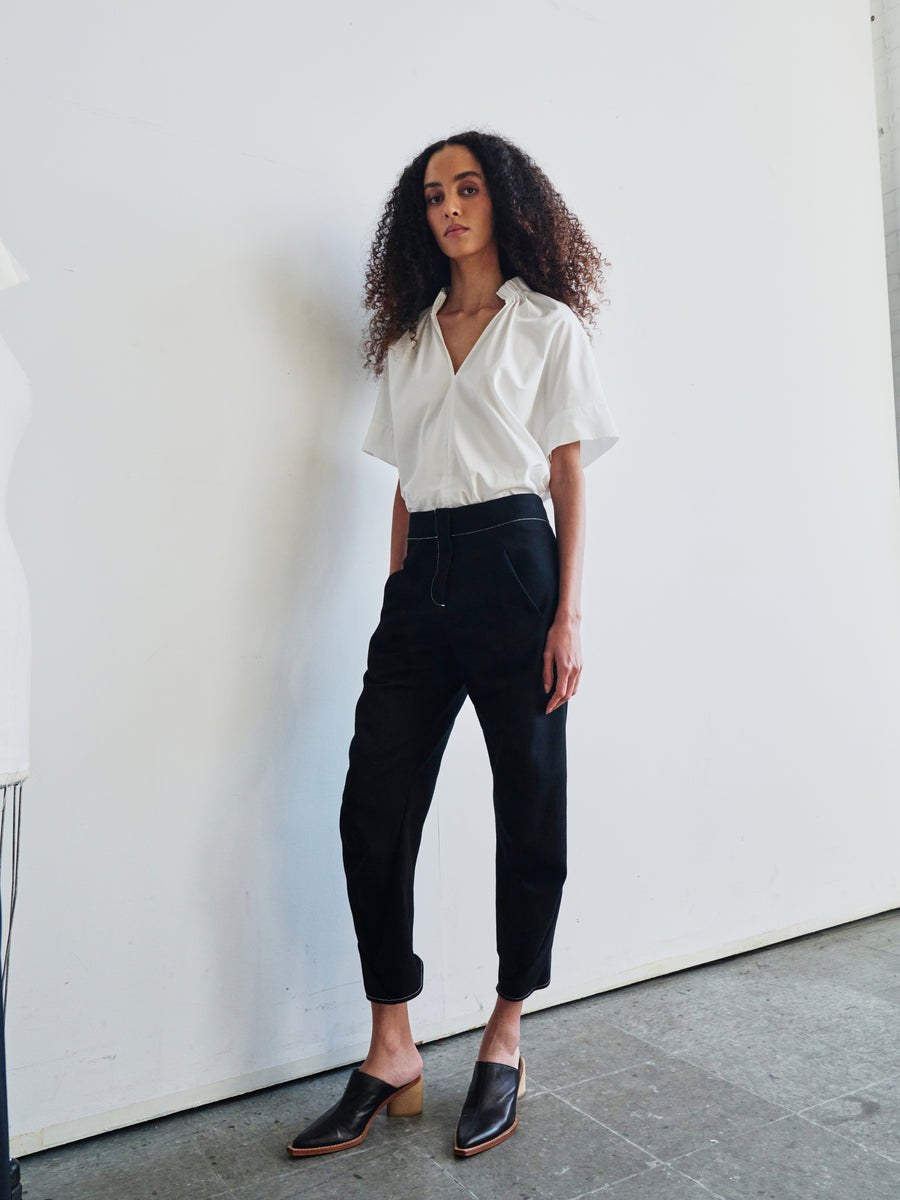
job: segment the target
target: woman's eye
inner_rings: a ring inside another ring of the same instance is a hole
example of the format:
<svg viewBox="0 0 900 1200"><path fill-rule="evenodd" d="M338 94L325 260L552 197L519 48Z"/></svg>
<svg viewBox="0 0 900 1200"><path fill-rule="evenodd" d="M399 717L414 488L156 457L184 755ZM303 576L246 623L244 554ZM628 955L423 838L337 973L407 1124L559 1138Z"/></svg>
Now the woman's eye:
<svg viewBox="0 0 900 1200"><path fill-rule="evenodd" d="M426 197L426 206L441 202L443 198L441 193L433 193ZM473 193L477 194L478 190L477 185L462 185L464 186L460 189L461 193Z"/></svg>

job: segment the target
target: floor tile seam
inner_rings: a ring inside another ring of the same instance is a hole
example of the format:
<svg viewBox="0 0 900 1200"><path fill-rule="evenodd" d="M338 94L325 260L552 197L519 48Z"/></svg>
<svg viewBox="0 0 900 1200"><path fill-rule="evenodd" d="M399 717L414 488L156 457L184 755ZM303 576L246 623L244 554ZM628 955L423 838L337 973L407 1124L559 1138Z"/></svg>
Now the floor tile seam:
<svg viewBox="0 0 900 1200"><path fill-rule="evenodd" d="M670 1163L666 1165L681 1177L700 1188L715 1200L726 1200L720 1194L714 1191L703 1182L690 1176L676 1167L672 1167Z"/></svg>
<svg viewBox="0 0 900 1200"><path fill-rule="evenodd" d="M638 1171L601 1187L588 1192L582 1193L575 1197L570 1200L587 1200L591 1197L599 1196L622 1183L643 1173L643 1171Z"/></svg>
<svg viewBox="0 0 900 1200"><path fill-rule="evenodd" d="M578 1196L571 1198L571 1200L589 1200L590 1197L602 1196L603 1193L607 1193L611 1189L642 1173L643 1172L636 1172L634 1173L614 1181L598 1189L595 1189L589 1192L579 1194Z"/></svg>
<svg viewBox="0 0 900 1200"><path fill-rule="evenodd" d="M673 1166L668 1162L667 1166L692 1184L700 1188L710 1196L715 1198L715 1200L726 1200L726 1198L721 1196L720 1193L715 1192L710 1188L700 1179L690 1175L685 1171ZM684 1157L691 1157L689 1155Z"/></svg>
<svg viewBox="0 0 900 1200"><path fill-rule="evenodd" d="M646 1030L639 1032L613 1020L609 1022L611 1027L626 1035L643 1042L653 1048L667 1054L678 1053L679 1050L656 1039ZM748 1016L763 1016L771 1020L783 1020L805 1010L800 1007L799 1000L797 1004L787 1006L786 1010L764 1014L757 1008L750 1008ZM768 982L770 991L775 987L784 997L791 997L792 987L776 979ZM732 1012L732 1024L743 1020L743 1014L739 1008ZM874 993L860 991L859 996L869 996ZM719 1038L729 1035L720 1033Z"/></svg>
<svg viewBox="0 0 900 1200"><path fill-rule="evenodd" d="M646 1042L647 1044L651 1044L647 1038L640 1034L636 1034L630 1029L626 1027L614 1019L604 1018L610 1029L629 1037L633 1037L637 1040Z"/></svg>
<svg viewBox="0 0 900 1200"><path fill-rule="evenodd" d="M821 1044L822 1039L821 1030L827 1021L831 1021L839 1030L841 1020L846 1021L846 1009L843 1014L835 1011L834 1015L820 1020L815 1030L795 1032L789 1029L784 1030L791 1035L792 1042L811 1048L815 1048ZM670 1056L681 1057L693 1052L697 1044L670 1049L663 1048L663 1052ZM733 1032L709 1038L703 1042L703 1048L714 1047L729 1040L733 1036ZM773 1013L770 1019L770 1026L777 1022L781 1022L787 1014L781 1013ZM876 993L859 991L858 996L872 998ZM811 1040L815 1032L816 1042Z"/></svg>
<svg viewBox="0 0 900 1200"><path fill-rule="evenodd" d="M714 1069L693 1061L689 1056L694 1052L688 1048L683 1050L669 1052L669 1057L680 1059L699 1069L706 1070L711 1074L717 1075L728 1082L741 1087L761 1099L767 1099L746 1085L730 1080ZM817 1049L821 1043L813 1041L805 1034L792 1035L793 1044L804 1047L811 1051ZM861 1064L865 1062L865 1057L860 1050L852 1050L842 1046L850 1054ZM711 1040L704 1045L703 1049L714 1048L721 1042L727 1039L729 1035L723 1035L725 1037ZM879 1078L889 1078L900 1074L895 1068L887 1075ZM789 1111L796 1112L802 1111L796 1108ZM833 1099L840 1097L826 1097L826 1100ZM767 1102L779 1104L776 1100Z"/></svg>
<svg viewBox="0 0 900 1200"><path fill-rule="evenodd" d="M583 1193L576 1197L571 1198L571 1200L589 1200L590 1197L601 1196L628 1180L643 1174L649 1169L657 1169L653 1167L643 1169L625 1177L611 1182L598 1189ZM701 1188L714 1200L726 1200L719 1193L715 1193L704 1184L665 1164L658 1164L671 1170L680 1175L690 1183Z"/></svg>
<svg viewBox="0 0 900 1200"><path fill-rule="evenodd" d="M727 1083L732 1087L739 1088L749 1096L783 1110L783 1115L796 1115L799 1110L793 1108L778 1101L772 1100L749 1087L744 1083L738 1082L724 1075L719 1071L696 1062L687 1057L686 1053L678 1053L670 1056ZM782 1119L778 1117L773 1120Z"/></svg>
<svg viewBox="0 0 900 1200"><path fill-rule="evenodd" d="M620 1032L646 1044L650 1049L668 1057L678 1054L680 1051L671 1049L652 1039L645 1034L641 1033L635 1033L633 1029L628 1029L624 1026L611 1023L612 1026Z"/></svg>
<svg viewBox="0 0 900 1200"><path fill-rule="evenodd" d="M430 1155L421 1147L413 1145L412 1149L415 1154L433 1164L445 1178L449 1180L455 1185L467 1196L474 1200L479 1200L477 1194L467 1187L461 1180L456 1177L435 1157Z"/></svg>
<svg viewBox="0 0 900 1200"><path fill-rule="evenodd" d="M823 1125L800 1114L795 1114L803 1121L824 1132L832 1134L857 1148L876 1155L895 1165L900 1164L900 1159L891 1156L884 1151L865 1143L860 1142L847 1136L840 1131L831 1127Z"/></svg>
<svg viewBox="0 0 900 1200"><path fill-rule="evenodd" d="M796 1115L803 1116L821 1106L854 1097L855 1093L877 1087L885 1083L896 1081L900 1084L900 1072L894 1071L887 1075L877 1077L873 1080L859 1085L839 1095L827 1098L797 1110Z"/></svg>
<svg viewBox="0 0 900 1200"><path fill-rule="evenodd" d="M571 1200L587 1200L587 1198L601 1195L606 1192L633 1178L645 1173L651 1167L645 1167L628 1175L615 1180L597 1189L582 1193L578 1196L571 1198ZM661 1166L665 1165L660 1163Z"/></svg>
<svg viewBox="0 0 900 1200"><path fill-rule="evenodd" d="M776 1101L771 1100L755 1092L744 1084L732 1080L712 1069L689 1060L682 1054L670 1053L666 1052L665 1059L683 1062L726 1083L731 1087L739 1088L754 1098L783 1110L783 1115L792 1115L796 1111ZM656 1060L652 1059L612 1072L591 1078L610 1078L615 1075L635 1068L633 1066L656 1065ZM557 1090L548 1089L552 1095L558 1095L562 1088ZM570 1084L562 1087L579 1086L578 1084Z"/></svg>
<svg viewBox="0 0 900 1200"><path fill-rule="evenodd" d="M664 1165L664 1160L660 1159L656 1154L619 1131L608 1125L563 1097L558 1096L554 1093L547 1093L558 1099L569 1107L583 1115L591 1121L653 1160L650 1166L657 1164Z"/></svg>
<svg viewBox="0 0 900 1200"><path fill-rule="evenodd" d="M833 1028L839 1030L845 1026L848 1018L857 1014L848 1014L846 1003L840 1011L836 1009L821 1019L819 1028L826 1028L826 1036L831 1033ZM861 991L853 989L860 998L872 999L877 997L878 993L870 991ZM866 1017L875 1016L882 1019L885 1015L885 1009L880 1009L878 1013L865 1012L861 1015ZM885 1005L887 1009L896 1009L896 1005L890 1001L881 1001L881 1004Z"/></svg>
<svg viewBox="0 0 900 1200"><path fill-rule="evenodd" d="M749 1135L753 1135L757 1133L763 1128L788 1120L797 1115L793 1113L787 1113L783 1116L778 1118L764 1126L751 1126L737 1132L732 1137L717 1139L715 1145L698 1147L677 1156L665 1162L666 1166L683 1174L693 1182L700 1183L701 1181L690 1175L675 1164L684 1160L688 1160L700 1154L706 1153L727 1142Z"/></svg>
<svg viewBox="0 0 900 1200"><path fill-rule="evenodd" d="M715 1138L708 1138L708 1144L699 1146L667 1160L663 1160L667 1166L674 1170L680 1170L674 1164L680 1161L725 1145L744 1137L757 1134L770 1127L797 1115L788 1111L778 1117L760 1124L749 1124L730 1133L724 1133ZM687 1175L694 1182L701 1182Z"/></svg>
<svg viewBox="0 0 900 1200"><path fill-rule="evenodd" d="M655 1059L644 1059L610 1071L602 1072L562 1084L555 1088L536 1078L535 1082L545 1089L549 1094L555 1094L566 1087L576 1087L589 1082L600 1079L610 1078L623 1072L647 1065L655 1064ZM529 1075L529 1082L533 1076Z"/></svg>

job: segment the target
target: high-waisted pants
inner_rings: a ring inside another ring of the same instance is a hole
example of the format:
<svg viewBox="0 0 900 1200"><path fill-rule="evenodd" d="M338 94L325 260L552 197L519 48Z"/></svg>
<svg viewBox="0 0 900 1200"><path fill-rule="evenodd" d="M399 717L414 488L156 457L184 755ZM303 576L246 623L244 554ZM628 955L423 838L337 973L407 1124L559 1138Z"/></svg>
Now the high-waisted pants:
<svg viewBox="0 0 900 1200"><path fill-rule="evenodd" d="M521 1000L550 982L551 949L566 872L566 703L546 714L549 695L543 685L543 652L558 600L559 563L556 537L540 496L524 492L464 506L411 513L404 566L387 577L379 623L370 640L362 690L358 700L340 816L344 866L367 999L382 1003L402 1003L418 995L423 985L423 961L413 950L413 887L415 863L442 756L457 715L467 695L471 698L485 738L492 773L496 839L496 934L499 963L497 993L506 1000Z"/></svg>

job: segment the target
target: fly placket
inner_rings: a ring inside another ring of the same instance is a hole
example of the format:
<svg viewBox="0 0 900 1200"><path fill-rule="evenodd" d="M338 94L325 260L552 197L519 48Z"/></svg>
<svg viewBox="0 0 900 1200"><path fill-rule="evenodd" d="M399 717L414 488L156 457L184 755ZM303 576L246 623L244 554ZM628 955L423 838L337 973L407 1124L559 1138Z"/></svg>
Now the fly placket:
<svg viewBox="0 0 900 1200"><path fill-rule="evenodd" d="M432 579L430 592L432 601L440 607L446 607L446 590L452 553L452 540L450 530L450 510L445 508L434 510L435 530L435 535L437 539L437 559L434 575Z"/></svg>

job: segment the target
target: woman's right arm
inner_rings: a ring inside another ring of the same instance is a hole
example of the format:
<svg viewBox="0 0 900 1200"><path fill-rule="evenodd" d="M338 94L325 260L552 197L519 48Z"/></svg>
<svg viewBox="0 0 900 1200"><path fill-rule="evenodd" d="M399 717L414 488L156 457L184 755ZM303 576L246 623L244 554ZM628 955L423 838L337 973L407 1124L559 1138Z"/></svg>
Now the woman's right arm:
<svg viewBox="0 0 900 1200"><path fill-rule="evenodd" d="M409 512L402 497L398 480L393 506L391 537L390 562L390 574L400 569L406 554L409 523Z"/></svg>

